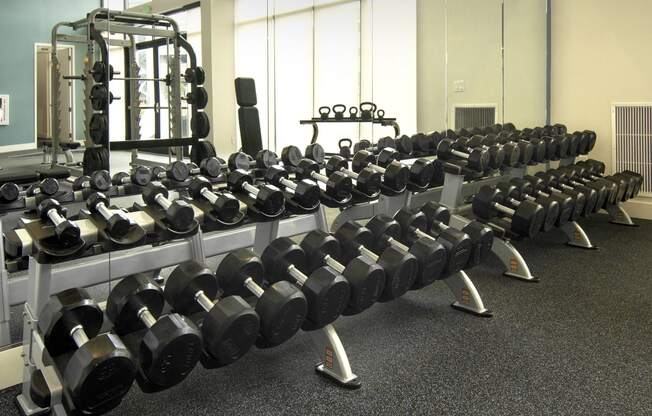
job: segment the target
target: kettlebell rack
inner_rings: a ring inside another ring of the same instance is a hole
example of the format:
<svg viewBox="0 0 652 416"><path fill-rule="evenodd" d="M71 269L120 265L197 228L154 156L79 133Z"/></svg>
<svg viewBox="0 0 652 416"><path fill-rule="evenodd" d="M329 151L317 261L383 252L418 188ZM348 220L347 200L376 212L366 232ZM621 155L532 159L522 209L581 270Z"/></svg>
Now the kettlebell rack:
<svg viewBox="0 0 652 416"><path fill-rule="evenodd" d="M52 294L71 287L84 287L116 281L128 275L172 266L192 259L205 264L206 258L223 255L235 249L250 247L258 254L273 240L278 237L298 235L317 229L328 231L324 206L314 213L263 223L257 223L231 230L219 231L204 234L200 230L193 236L166 244L98 255L81 262L75 261L53 264L38 263L33 256L29 258L29 275L27 279L27 290L23 316L23 345L24 368L22 392L18 397L18 404L25 415L37 414L47 410L39 407L31 401L32 376L37 370L41 371L52 395L52 407L48 410L57 415L66 414L61 401L62 384L53 367L47 363L44 341L37 329L39 313ZM319 362L316 367L316 372L343 387L353 389L361 387L360 380L352 371L345 349L332 323L319 330L308 332L319 354Z"/></svg>

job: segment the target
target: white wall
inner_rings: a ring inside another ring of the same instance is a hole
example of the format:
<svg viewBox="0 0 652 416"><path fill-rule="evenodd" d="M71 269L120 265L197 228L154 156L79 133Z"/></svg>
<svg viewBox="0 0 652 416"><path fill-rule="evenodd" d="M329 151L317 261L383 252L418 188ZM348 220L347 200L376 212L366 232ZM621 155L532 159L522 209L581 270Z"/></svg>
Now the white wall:
<svg viewBox="0 0 652 416"><path fill-rule="evenodd" d="M552 6L552 121L566 124L571 131L578 129L594 129L599 139L590 157L606 162L607 170L611 170L612 150L611 104L615 102L652 102L652 78L649 71L652 66L652 54L649 49L652 44L652 30L650 24L652 13L652 2L648 0L554 0ZM648 201L641 201L629 206L630 213L639 217L652 218L652 204Z"/></svg>

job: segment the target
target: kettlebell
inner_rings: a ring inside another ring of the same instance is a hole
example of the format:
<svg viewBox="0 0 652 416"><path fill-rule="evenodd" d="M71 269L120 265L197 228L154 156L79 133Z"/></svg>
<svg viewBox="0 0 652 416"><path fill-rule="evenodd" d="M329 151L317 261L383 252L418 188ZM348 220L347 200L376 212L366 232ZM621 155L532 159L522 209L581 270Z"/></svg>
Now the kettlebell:
<svg viewBox="0 0 652 416"><path fill-rule="evenodd" d="M354 106L353 106L349 108L349 113L350 119L357 119L358 113L358 108Z"/></svg>
<svg viewBox="0 0 652 416"><path fill-rule="evenodd" d="M352 140L347 138L341 138L338 143L339 151L339 155L347 159L351 157L351 152Z"/></svg>
<svg viewBox="0 0 652 416"><path fill-rule="evenodd" d="M330 107L326 106L323 106L318 109L318 110L321 119L324 120L328 119L331 111Z"/></svg>
<svg viewBox="0 0 652 416"><path fill-rule="evenodd" d="M344 114L346 110L346 106L342 104L337 104L332 107L334 114L334 118L337 120L341 120L344 118Z"/></svg>
<svg viewBox="0 0 652 416"><path fill-rule="evenodd" d="M377 107L373 102L363 102L359 104L360 114L360 118L363 120L372 120Z"/></svg>

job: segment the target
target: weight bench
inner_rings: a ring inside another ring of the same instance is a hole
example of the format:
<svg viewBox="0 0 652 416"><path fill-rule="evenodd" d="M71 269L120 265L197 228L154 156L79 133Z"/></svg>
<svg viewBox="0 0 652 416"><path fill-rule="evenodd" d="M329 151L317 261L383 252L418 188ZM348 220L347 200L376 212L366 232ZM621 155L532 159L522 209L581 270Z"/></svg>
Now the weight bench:
<svg viewBox="0 0 652 416"><path fill-rule="evenodd" d="M257 98L254 79L250 78L235 78L236 99L239 106L238 111L238 118L242 149L244 153L254 156L258 151L262 150L262 140L258 108L255 107L257 103Z"/></svg>

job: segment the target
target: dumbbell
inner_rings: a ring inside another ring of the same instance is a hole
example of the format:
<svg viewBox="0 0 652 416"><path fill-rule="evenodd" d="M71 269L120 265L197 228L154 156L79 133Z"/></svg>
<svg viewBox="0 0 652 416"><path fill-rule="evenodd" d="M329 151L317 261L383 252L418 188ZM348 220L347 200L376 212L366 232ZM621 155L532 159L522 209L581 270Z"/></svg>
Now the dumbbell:
<svg viewBox="0 0 652 416"><path fill-rule="evenodd" d="M24 195L29 197L34 196L42 196L46 197L55 195L60 189L58 181L54 178L45 178L37 184L31 185L25 190Z"/></svg>
<svg viewBox="0 0 652 416"><path fill-rule="evenodd" d="M203 175L209 178L217 178L222 173L228 169L225 163L222 159L215 157L207 157L209 158L202 159L199 166L197 166L193 163L188 164L191 177L192 176Z"/></svg>
<svg viewBox="0 0 652 416"><path fill-rule="evenodd" d="M357 173L359 173L365 168L370 168L383 176L382 184L392 191L398 193L405 192L410 176L409 168L396 161L390 163L384 168L378 165L375 155L366 150L361 150L356 152L352 161L352 170Z"/></svg>
<svg viewBox="0 0 652 416"><path fill-rule="evenodd" d="M151 182L152 178L152 173L150 169L146 166L139 165L133 168L130 173L124 172L119 172L114 175L111 180L112 184L117 186L119 185L132 184L140 186L144 186Z"/></svg>
<svg viewBox="0 0 652 416"><path fill-rule="evenodd" d="M608 197L608 190L602 181L598 182L590 182L586 183L582 181L578 181L573 178L574 171L570 176L567 169L562 168L558 169L551 169L546 171L556 177L559 183L565 185L572 187L585 193L587 198L587 202L585 210L587 211L586 216L590 215L592 213L597 213L605 204L605 202Z"/></svg>
<svg viewBox="0 0 652 416"><path fill-rule="evenodd" d="M314 182L307 179L303 179L297 182L292 181L288 179L289 175L286 169L279 165L269 167L265 172L264 178L269 183L280 188L283 188L291 194L296 202L300 205L307 208L313 207L320 203L320 187Z"/></svg>
<svg viewBox="0 0 652 416"><path fill-rule="evenodd" d="M560 184L555 176L546 172L538 172L534 175L541 178L546 189L555 192L562 192L572 197L575 202L575 209L571 218L574 222L582 216L587 216L586 212L591 212L587 209L588 201L587 195L583 192L575 189L566 185ZM595 200L591 202L595 204Z"/></svg>
<svg viewBox="0 0 652 416"><path fill-rule="evenodd" d="M519 147L519 165L529 165L534 155L535 146L527 141L519 139L518 135L515 131L503 130L497 135L496 139L497 143L505 145L511 143Z"/></svg>
<svg viewBox="0 0 652 416"><path fill-rule="evenodd" d="M409 182L421 189L426 188L431 184L435 169L432 163L428 159L419 158L412 162L409 167ZM386 169L391 163L398 163L399 153L395 149L385 148L377 155L377 164Z"/></svg>
<svg viewBox="0 0 652 416"><path fill-rule="evenodd" d="M91 213L99 215L106 221L106 229L110 235L118 239L124 237L129 231L132 223L126 215L120 210L110 210L108 207L109 201L105 194L97 192L90 195L86 201L86 204Z"/></svg>
<svg viewBox="0 0 652 416"><path fill-rule="evenodd" d="M336 231L334 235L342 247L341 255L344 262L350 262L357 256L361 255L377 263L384 269L386 279L383 291L378 301L383 302L389 301L401 296L409 290L415 283L419 270L419 263L415 256L391 246L386 248L379 256L372 250L374 237L370 230L352 221L348 221L341 225Z"/></svg>
<svg viewBox="0 0 652 416"><path fill-rule="evenodd" d="M454 145L455 147L460 146L460 150L471 148L481 148L485 150L489 153L489 161L487 167L494 170L500 169L505 163L506 154L502 145L495 144L489 145L484 145L484 136L479 135L475 135L471 137L462 136L458 138Z"/></svg>
<svg viewBox="0 0 652 416"><path fill-rule="evenodd" d="M643 182L643 177L639 173L627 170L613 174L610 178L604 176L605 167L604 163L590 159L585 161L579 162L576 165L584 167L588 171L595 177L607 178L610 180L615 180L620 187L624 184L623 194L620 200L624 201L630 199L638 194Z"/></svg>
<svg viewBox="0 0 652 416"><path fill-rule="evenodd" d="M574 208L574 204L571 197L563 194L547 193L540 190L540 178L533 177L539 180L533 185L530 180L523 178L514 178L508 183L516 189L506 193L511 195L512 198L520 200L526 199L539 204L544 208L546 219L541 229L545 232L549 231L555 226L559 227L567 223L572 215Z"/></svg>
<svg viewBox="0 0 652 416"><path fill-rule="evenodd" d="M471 252L465 267L463 268L471 268L476 266L485 260L492 250L494 239L494 232L490 227L478 221L471 220L459 230L470 237L471 243ZM447 240L453 242L460 241L450 237L455 234L449 226L451 217L450 209L434 201L430 201L421 206L420 210L427 218L426 231L431 235L439 237L444 233Z"/></svg>
<svg viewBox="0 0 652 416"><path fill-rule="evenodd" d="M83 414L101 414L107 412L117 406L130 389L136 376L137 370L130 353L118 336L111 333L99 334L103 323L103 312L96 302L91 298L84 288L72 288L51 296L40 313L37 327L43 335L44 344L50 356L56 358L63 356L64 360L57 359L53 360L62 377L62 384L68 393L63 397L69 397L77 411ZM72 355L66 360L66 353L71 351Z"/></svg>
<svg viewBox="0 0 652 416"><path fill-rule="evenodd" d="M301 270L306 270L306 253L288 237L282 237L274 240L265 248L261 256L268 282L275 283L282 280L288 280L300 287L308 302L308 311L303 329L319 329L333 322L340 316L347 306L350 298L350 287L348 281L334 269L328 266L322 266L307 275Z"/></svg>
<svg viewBox="0 0 652 416"><path fill-rule="evenodd" d="M460 145L456 146L452 140L444 139L439 144L437 148L437 157L445 160L449 160L455 157L460 159L467 160L467 168L480 172L485 171L490 161L490 156L488 151L481 148L462 148ZM464 149L463 151L458 149Z"/></svg>
<svg viewBox="0 0 652 416"><path fill-rule="evenodd" d="M304 237L300 245L306 256L306 270L311 273L324 266L329 266L346 278L350 286L350 295L347 306L341 314L346 315L352 315L360 313L373 305L379 298L384 288L385 282L385 272L379 265L363 256L355 257L344 265L336 260L341 254L340 244L336 238L321 230L313 230Z"/></svg>
<svg viewBox="0 0 652 416"><path fill-rule="evenodd" d="M361 139L353 145L353 153L357 153L360 150L366 150L372 147L372 145L370 141L366 139ZM350 152L347 158L349 158L353 155Z"/></svg>
<svg viewBox="0 0 652 416"><path fill-rule="evenodd" d="M576 202L574 198L567 194L559 191L554 191L549 189L540 177L529 175L525 175L521 180L513 179L509 182L518 188L521 195L530 195L537 198L537 204L539 197L549 198L559 203L559 215L555 225L559 227L574 219L576 208Z"/></svg>
<svg viewBox="0 0 652 416"><path fill-rule="evenodd" d="M216 193L212 191L212 186L211 181L200 175L194 177L191 181L188 187L189 195L195 200L199 200L204 199L209 202L212 207L213 211L220 220L230 223L238 217L240 212L240 203L232 194L225 192Z"/></svg>
<svg viewBox="0 0 652 416"><path fill-rule="evenodd" d="M413 144L411 138L406 135L401 135L394 139L395 145L397 151L404 155L410 155L413 151Z"/></svg>
<svg viewBox="0 0 652 416"><path fill-rule="evenodd" d="M182 182L186 180L190 175L190 170L187 164L181 161L174 161L166 168L160 166L156 166L152 168L152 180L156 181L161 180L167 178L177 182Z"/></svg>
<svg viewBox="0 0 652 416"><path fill-rule="evenodd" d="M381 138L377 140L376 145L372 147L371 142L365 140L366 143L370 143L367 147L360 146L359 150L366 150L374 154L378 153L382 150L386 148L396 149L396 142L394 138L387 136Z"/></svg>
<svg viewBox="0 0 652 416"><path fill-rule="evenodd" d="M420 237L413 240L408 246L401 242L402 230L397 221L386 215L380 214L371 218L365 227L371 231L376 240L373 249L376 253L383 252L386 248L391 247L413 255L417 260L419 265L419 269L415 281L410 289L418 289L424 287L441 278L446 266L447 260L447 255L446 250L442 244L433 238L425 237Z"/></svg>
<svg viewBox="0 0 652 416"><path fill-rule="evenodd" d="M228 296L216 299L219 289L217 280L213 272L202 264L195 261L187 261L177 266L168 277L164 291L165 298L175 311L186 316L205 311L201 319L201 330L206 354L217 362L218 366L224 366L235 362L247 353L254 344L258 336L260 327L260 319L256 312L242 297L235 295Z"/></svg>
<svg viewBox="0 0 652 416"><path fill-rule="evenodd" d="M599 167L585 161L579 161L574 165L580 170L579 173L585 178L593 180L603 179L613 184L609 204L615 204L623 201L627 199L628 191L628 187L630 183L630 179L624 175L620 176L616 174L612 175L604 175L597 170Z"/></svg>
<svg viewBox="0 0 652 416"><path fill-rule="evenodd" d="M120 337L146 328L130 350L138 365L140 371L148 381L162 388L168 388L181 382L192 371L199 359L202 348L202 337L196 325L177 313L162 314L165 303L164 291L147 275L140 273L124 277L109 293L106 305L106 316L113 324L113 329Z"/></svg>
<svg viewBox="0 0 652 416"><path fill-rule="evenodd" d="M522 201L520 205L513 209L503 203L505 197L499 189L494 186L490 186L484 185L479 191L472 200L472 209L475 215L484 219L489 220L501 214L505 215L508 219L510 230L517 235L530 238L536 236L541 229L545 220L545 215L543 207L536 203L531 201Z"/></svg>
<svg viewBox="0 0 652 416"><path fill-rule="evenodd" d="M532 129L523 129L518 136L519 141L521 140L529 142L533 145L533 155L531 160L529 164L534 165L545 162L549 160L548 155L553 152L548 150L548 142L539 137L534 133ZM553 146L555 144L550 144Z"/></svg>
<svg viewBox="0 0 652 416"><path fill-rule="evenodd" d="M284 210L285 204L285 198L283 192L274 185L264 184L257 186L252 185L253 179L245 170L236 169L229 174L227 178L227 182L229 189L233 192L242 191L248 193L251 197L255 199L255 206L263 213L267 215L275 215L279 214Z"/></svg>
<svg viewBox="0 0 652 416"><path fill-rule="evenodd" d="M562 169L575 180L583 183L588 186L604 186L606 197L602 205L596 206L596 210L604 208L615 203L618 196L619 188L617 181L608 179L603 177L592 176L583 166L577 165L570 165L559 169Z"/></svg>
<svg viewBox="0 0 652 416"><path fill-rule="evenodd" d="M414 151L419 153L428 155L434 150L436 145L434 142L433 138L430 134L420 133L416 133L410 137L410 141L412 142L412 146Z"/></svg>
<svg viewBox="0 0 652 416"><path fill-rule="evenodd" d="M521 160L521 148L515 143L508 141L502 143L498 140L498 136L494 133L490 133L485 136L477 135L472 136L469 142L470 146L481 144L489 149L495 147L499 147L504 152L504 164L508 167L517 167Z"/></svg>
<svg viewBox="0 0 652 416"><path fill-rule="evenodd" d="M256 345L260 347L265 346L269 347L279 345L292 337L302 327L308 312L308 305L307 300L303 293L288 281L282 280L268 286L267 289L263 289L265 271L261 260L249 249L238 249L228 254L218 266L216 274L219 286L223 289L226 295L240 294L242 296L254 295L258 298L255 309L260 318L260 334L262 338L257 341Z"/></svg>
<svg viewBox="0 0 652 416"><path fill-rule="evenodd" d="M348 161L342 157L337 155L333 155L328 160L325 167L327 175L331 175L336 172L340 172L352 179L356 181L355 186L356 190L368 196L375 196L380 192L380 188L382 177L382 175L370 168L364 168L358 173L350 170Z"/></svg>
<svg viewBox="0 0 652 416"><path fill-rule="evenodd" d="M544 208L544 215L545 219L542 225L542 231L546 232L551 230L555 225L559 217L559 204L548 197L540 196L536 198L521 193L518 187L510 183L501 182L495 186L503 193L505 205L516 208L525 200L537 203ZM549 205L544 205L538 201L548 201Z"/></svg>
<svg viewBox="0 0 652 416"><path fill-rule="evenodd" d="M325 151L323 147L318 143L310 143L306 148L304 154L305 158L312 160L316 162L320 165L324 164L325 158Z"/></svg>
<svg viewBox="0 0 652 416"><path fill-rule="evenodd" d="M110 173L106 170L100 170L92 172L90 176L85 175L78 177L73 180L72 187L73 191L79 191L85 189L91 189L96 191L105 192L109 190L112 184Z"/></svg>
<svg viewBox="0 0 652 416"><path fill-rule="evenodd" d="M335 172L327 176L323 175L319 173L320 169L319 164L312 160L303 157L299 149L295 146L288 146L282 150L282 160L285 166L290 167L294 169L298 178L303 179L312 179L325 185L327 195L339 201L350 199L353 188L352 179L341 172Z"/></svg>
<svg viewBox="0 0 652 416"><path fill-rule="evenodd" d="M19 186L14 183L8 182L0 185L0 202L5 203L10 203L16 201L19 197L21 193Z"/></svg>
<svg viewBox="0 0 652 416"><path fill-rule="evenodd" d="M81 234L79 226L66 218L67 210L56 200L49 198L42 201L37 207L37 214L43 221L50 222L54 225L56 235L61 242L66 245L78 242Z"/></svg>
<svg viewBox="0 0 652 416"><path fill-rule="evenodd" d="M154 206L158 206L165 211L165 217L172 229L179 230L185 230L190 227L194 220L194 212L191 206L186 202L182 200L178 200L170 201L168 198L169 194L167 188L159 182L151 182L144 187L142 194L143 199L147 205Z"/></svg>
<svg viewBox="0 0 652 416"><path fill-rule="evenodd" d="M231 154L228 159L228 166L231 171L239 169L247 171L254 169L266 169L279 163L277 155L272 151L263 149L257 152L255 160L252 159L248 154L241 152Z"/></svg>

